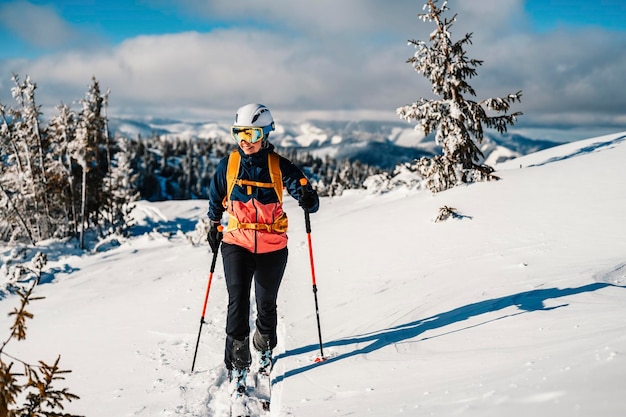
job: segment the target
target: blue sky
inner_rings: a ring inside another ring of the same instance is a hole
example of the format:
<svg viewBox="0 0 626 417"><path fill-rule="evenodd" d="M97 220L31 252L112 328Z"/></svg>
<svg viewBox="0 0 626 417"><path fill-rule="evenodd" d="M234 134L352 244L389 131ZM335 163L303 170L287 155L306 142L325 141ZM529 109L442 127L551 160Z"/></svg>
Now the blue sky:
<svg viewBox="0 0 626 417"><path fill-rule="evenodd" d="M626 30L626 3L622 0L604 0L583 1L561 0L526 0L525 9L529 15L534 28L541 31L551 30L560 26L566 26L571 28L596 27L621 31Z"/></svg>
<svg viewBox="0 0 626 417"><path fill-rule="evenodd" d="M83 32L109 44L117 44L126 39L142 35L169 34L188 31L206 32L222 27L236 26L239 22L230 20L195 14L193 9L184 2L172 1L77 0L59 1L14 1L0 0L0 4L11 5L30 3L34 6L48 11L51 15L55 15L70 28L74 28L76 33ZM531 26L536 32L545 32L561 27L576 29L594 27L620 31L626 30L626 2L622 0L612 0L579 2L568 0L526 0L524 4L524 9L528 15ZM11 57L35 56L56 49L31 40L6 22L2 22L0 29L0 37L3 47L0 51L0 58ZM55 46L61 48L71 45L71 41Z"/></svg>
<svg viewBox="0 0 626 417"><path fill-rule="evenodd" d="M415 51L407 45L407 39L425 39L433 27L417 19L425 0L319 0L312 2L237 0L123 0L13 1L0 0L0 103L10 103L11 74L28 75L38 84L39 102L48 107L81 98L93 75L111 92L109 114L123 116L166 116L205 121L229 117L239 105L254 101L264 102L278 114L291 118L373 118L396 119L395 108L431 95L428 83L405 62ZM626 68L623 52L626 42L626 2L618 0L580 2L528 0L448 0L448 6L458 17L452 31L455 40L472 31L475 40L468 54L484 62L472 84L481 99L523 90L519 128L542 130L547 137L550 129L576 130L581 138L593 131L626 131L626 87L622 86Z"/></svg>

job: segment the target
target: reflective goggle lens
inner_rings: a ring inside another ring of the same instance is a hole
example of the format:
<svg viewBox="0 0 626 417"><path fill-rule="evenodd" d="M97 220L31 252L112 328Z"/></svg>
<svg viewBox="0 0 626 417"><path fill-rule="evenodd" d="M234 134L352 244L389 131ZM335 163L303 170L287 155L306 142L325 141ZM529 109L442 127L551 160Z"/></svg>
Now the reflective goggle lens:
<svg viewBox="0 0 626 417"><path fill-rule="evenodd" d="M263 139L264 135L263 129L260 127L241 127L231 126L231 134L234 140L238 143L244 141L251 143L255 143L260 141Z"/></svg>

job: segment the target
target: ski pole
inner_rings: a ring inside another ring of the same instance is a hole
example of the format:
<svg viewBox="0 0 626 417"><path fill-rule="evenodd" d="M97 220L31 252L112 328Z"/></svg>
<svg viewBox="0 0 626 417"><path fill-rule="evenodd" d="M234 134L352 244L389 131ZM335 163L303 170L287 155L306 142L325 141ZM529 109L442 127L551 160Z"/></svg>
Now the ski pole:
<svg viewBox="0 0 626 417"><path fill-rule="evenodd" d="M199 331L198 333L192 365L191 372L193 372L195 365L198 348L201 335L202 326L205 322L204 318L208 301L209 294L215 268L221 240L221 238L218 242L218 246L213 254L209 277L202 312ZM220 233L223 229L223 226L218 226L218 230Z"/></svg>
<svg viewBox="0 0 626 417"><path fill-rule="evenodd" d="M317 326L319 341L320 353L320 357L316 358L314 362L321 362L325 360L324 356L320 321L319 308L317 293L318 293L316 279L312 246L311 235L310 215L307 209L304 209L305 222L308 244L312 278L312 286L314 297L317 322ZM302 188L302 193L305 193L305 188L309 181L305 178L303 178L299 181Z"/></svg>

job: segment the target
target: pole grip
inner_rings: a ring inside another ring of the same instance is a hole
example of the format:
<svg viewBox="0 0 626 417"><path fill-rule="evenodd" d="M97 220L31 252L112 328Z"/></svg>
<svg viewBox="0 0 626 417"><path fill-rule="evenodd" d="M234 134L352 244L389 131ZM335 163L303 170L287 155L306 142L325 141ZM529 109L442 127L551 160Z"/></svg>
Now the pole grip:
<svg viewBox="0 0 626 417"><path fill-rule="evenodd" d="M303 209L305 217L305 225L306 233L311 233L310 213L309 213L307 209ZM306 178L302 178L299 180L301 187L301 194L305 193L306 191L306 185L308 184L308 180Z"/></svg>
<svg viewBox="0 0 626 417"><path fill-rule="evenodd" d="M220 232L217 249L216 250L214 254L213 253L212 262L210 268L210 272L213 273L215 269L216 265L217 257L221 242L223 236L221 234L223 231L224 227L220 224L221 225L217 226L217 230Z"/></svg>

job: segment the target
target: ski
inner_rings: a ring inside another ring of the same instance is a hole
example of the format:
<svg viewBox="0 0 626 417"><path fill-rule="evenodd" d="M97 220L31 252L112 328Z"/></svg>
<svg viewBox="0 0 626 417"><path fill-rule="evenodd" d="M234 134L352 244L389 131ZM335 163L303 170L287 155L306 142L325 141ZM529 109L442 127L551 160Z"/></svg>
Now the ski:
<svg viewBox="0 0 626 417"><path fill-rule="evenodd" d="M234 371L230 371L229 380L230 378L229 391L231 400L230 403L230 417L252 417L248 405L247 379L248 375L247 370Z"/></svg>
<svg viewBox="0 0 626 417"><path fill-rule="evenodd" d="M255 397L259 402L263 411L269 413L270 409L271 397L271 379L269 370L261 369L254 374L254 381L255 385L254 394Z"/></svg>
<svg viewBox="0 0 626 417"><path fill-rule="evenodd" d="M249 374L247 380L238 382L232 381L229 387L230 393L230 417L260 417L269 415L271 398L271 381L269 372L260 371Z"/></svg>
<svg viewBox="0 0 626 417"><path fill-rule="evenodd" d="M259 360L250 373L250 369L234 369L230 371L229 376L230 413L230 417L254 417L269 416L271 400L271 373L274 363L270 350L263 353L259 352Z"/></svg>
<svg viewBox="0 0 626 417"><path fill-rule="evenodd" d="M241 383L231 383L230 390L231 390L230 417L255 417L268 416L270 411L271 395L271 379L268 371L260 370L249 375L248 382L244 385Z"/></svg>
<svg viewBox="0 0 626 417"><path fill-rule="evenodd" d="M268 416L269 412L270 402L269 398L265 395L260 394L259 389L259 385L255 387L251 387L251 393L235 394L231 395L230 414L231 417L255 417Z"/></svg>

